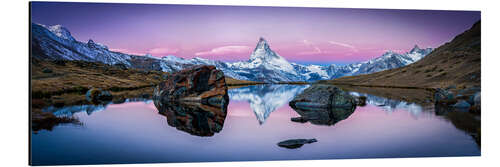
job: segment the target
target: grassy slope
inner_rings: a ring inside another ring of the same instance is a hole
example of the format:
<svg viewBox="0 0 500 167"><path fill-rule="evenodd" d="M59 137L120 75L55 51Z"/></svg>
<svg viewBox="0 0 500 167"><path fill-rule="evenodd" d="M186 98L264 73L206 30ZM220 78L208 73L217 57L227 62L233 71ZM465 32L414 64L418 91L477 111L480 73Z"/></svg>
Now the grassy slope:
<svg viewBox="0 0 500 167"><path fill-rule="evenodd" d="M105 90L119 91L126 90L134 90L153 86L161 82L161 79L166 73L158 71L147 71L132 69L122 69L118 67L99 63L95 63L80 61L65 61L64 65L59 65L50 61L39 61L33 58L32 69L32 89L33 97L49 97L53 95L58 95L66 93L84 93L91 87L101 88Z"/></svg>
<svg viewBox="0 0 500 167"><path fill-rule="evenodd" d="M249 81L244 80L240 80L229 77L226 76L225 80L228 87L229 86L231 88L235 88L243 86L252 85L260 84L264 84L263 82Z"/></svg>
<svg viewBox="0 0 500 167"><path fill-rule="evenodd" d="M457 36L451 41L441 46L419 61L407 66L400 68L383 71L371 74L355 76L344 77L333 80L325 81L320 81L320 83L342 84L348 85L368 86L420 88L443 88L451 85L455 85L459 88L476 86L480 86L481 78L481 45L481 26L479 21L472 28Z"/></svg>

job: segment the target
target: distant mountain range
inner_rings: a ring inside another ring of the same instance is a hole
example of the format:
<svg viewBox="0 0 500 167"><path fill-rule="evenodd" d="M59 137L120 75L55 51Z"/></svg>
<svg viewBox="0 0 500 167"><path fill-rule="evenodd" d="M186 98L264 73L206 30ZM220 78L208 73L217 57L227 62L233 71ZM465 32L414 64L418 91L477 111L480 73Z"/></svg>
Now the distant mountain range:
<svg viewBox="0 0 500 167"><path fill-rule="evenodd" d="M356 85L383 86L398 87L442 88L445 88L450 86L458 88L470 88L470 90L481 87L481 24L479 20L471 28L456 36L451 41L444 44L435 49L432 53L426 56L419 61L410 65L400 68L382 71L366 75L339 78L334 80L323 82L330 83Z"/></svg>
<svg viewBox="0 0 500 167"><path fill-rule="evenodd" d="M170 55L160 58L149 55L140 56L111 51L105 45L97 43L91 40L86 43L75 40L67 29L59 25L49 26L33 23L32 26L32 58L51 60L80 60L94 62L99 62L114 65L120 64L132 68L138 68L146 70L159 70L167 72L173 72L194 65L213 65L220 69L228 76L236 79L243 80L270 82L297 81L310 81L334 79L344 76L350 76L362 74L367 74L400 67L411 64L419 60L431 52L433 48L420 49L417 45L408 52L401 54L390 51L385 53L381 56L371 60L363 62L344 65L333 65L328 66L310 65L303 65L295 63L291 63L281 56L272 50L267 42L264 38L260 38L248 61L230 62L225 62L200 58L185 59Z"/></svg>

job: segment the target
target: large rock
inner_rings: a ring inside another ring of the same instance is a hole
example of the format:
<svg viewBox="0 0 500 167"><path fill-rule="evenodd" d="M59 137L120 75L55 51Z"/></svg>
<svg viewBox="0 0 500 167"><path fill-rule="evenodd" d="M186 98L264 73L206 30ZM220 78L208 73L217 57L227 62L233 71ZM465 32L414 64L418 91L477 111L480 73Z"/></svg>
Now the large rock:
<svg viewBox="0 0 500 167"><path fill-rule="evenodd" d="M223 103L228 101L227 88L225 80L224 73L213 66L200 65L198 66L194 66L171 74L165 81L161 83L155 88L153 98L157 102L162 102L154 105L161 105L161 103L177 101L199 102L203 104L215 106L223 106Z"/></svg>
<svg viewBox="0 0 500 167"><path fill-rule="evenodd" d="M336 123L349 117L354 111L358 102L354 97L343 91L333 86L327 85L315 85L305 89L302 93L298 95L289 103L292 108L302 117L298 118L293 118L292 121L297 122L305 122L307 121L313 124L320 125L326 125L330 126L336 124Z"/></svg>
<svg viewBox="0 0 500 167"><path fill-rule="evenodd" d="M160 114L166 117L168 125L174 127L179 130L186 132L192 135L201 136L212 136L222 130L223 126L227 113L227 102L221 103L224 105L219 107L217 106L205 105L200 103L192 102L183 102L179 103L175 102L171 102L169 103L164 103L160 106L156 106ZM154 104L157 104L156 100Z"/></svg>
<svg viewBox="0 0 500 167"><path fill-rule="evenodd" d="M280 142L277 144L278 146L290 149L294 149L302 147L304 144L308 144L313 143L318 141L315 139L289 139L291 140L287 140Z"/></svg>
<svg viewBox="0 0 500 167"><path fill-rule="evenodd" d="M290 106L295 108L299 108L311 110L319 109L340 108L349 108L356 107L357 103L356 99L352 96L336 87L329 85L314 85L304 90L301 94L295 96L293 100L289 102Z"/></svg>

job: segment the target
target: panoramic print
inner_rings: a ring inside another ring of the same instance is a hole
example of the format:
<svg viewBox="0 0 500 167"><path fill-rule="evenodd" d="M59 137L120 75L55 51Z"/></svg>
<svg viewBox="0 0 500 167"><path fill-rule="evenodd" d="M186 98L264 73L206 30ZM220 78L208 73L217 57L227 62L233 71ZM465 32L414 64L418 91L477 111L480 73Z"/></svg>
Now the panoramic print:
<svg viewBox="0 0 500 167"><path fill-rule="evenodd" d="M30 2L30 165L60 165L248 161L425 157L481 156L481 11L412 10L380 9L277 7L94 3Z"/></svg>

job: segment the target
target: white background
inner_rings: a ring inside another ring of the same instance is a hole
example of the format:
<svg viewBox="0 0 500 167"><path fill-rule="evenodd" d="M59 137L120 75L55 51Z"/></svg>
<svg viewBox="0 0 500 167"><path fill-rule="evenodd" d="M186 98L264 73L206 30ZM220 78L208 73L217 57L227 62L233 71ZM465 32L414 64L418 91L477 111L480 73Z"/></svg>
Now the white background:
<svg viewBox="0 0 500 167"><path fill-rule="evenodd" d="M500 110L495 105L499 103L496 95L500 93L498 88L500 79L499 58L500 41L499 40L500 5L494 1L468 0L415 0L411 1L393 0L318 0L311 1L301 0L232 0L172 0L168 1L152 0L110 0L106 1L98 0L86 0L92 2L158 3L183 4L237 5L268 6L336 7L361 8L408 9L470 10L480 10L482 17L482 104L482 157L423 158L371 159L329 160L245 162L196 163L154 164L156 166L174 166L178 167L197 166L222 167L227 166L250 166L254 167L277 166L306 166L310 167L323 166L432 166L500 166L499 137L499 131ZM28 38L29 15L28 0L5 0L0 2L0 28L0 73L1 92L0 107L0 162L1 166L28 166L28 78ZM146 166L144 163L134 165L112 165L115 166Z"/></svg>

